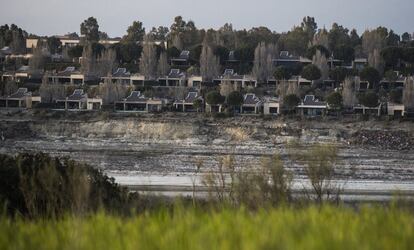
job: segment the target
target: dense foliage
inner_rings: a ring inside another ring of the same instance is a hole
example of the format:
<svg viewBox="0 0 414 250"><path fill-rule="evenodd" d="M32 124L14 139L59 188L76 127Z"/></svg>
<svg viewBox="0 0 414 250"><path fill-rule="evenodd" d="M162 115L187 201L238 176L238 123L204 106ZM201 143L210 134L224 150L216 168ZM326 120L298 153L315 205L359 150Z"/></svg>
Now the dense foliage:
<svg viewBox="0 0 414 250"><path fill-rule="evenodd" d="M81 250L98 249L168 249L172 250L223 249L291 249L321 250L326 249L332 250L341 249L391 249L411 249L414 244L414 216L408 212L396 209L374 208L363 208L357 211L351 209L332 207L313 207L298 209L288 207L252 212L242 209L226 209L218 211L205 212L192 209L176 208L172 213L164 210L126 219L100 214L83 219L68 217L62 220L28 222L20 219L14 222L4 218L0 218L0 249L77 249Z"/></svg>

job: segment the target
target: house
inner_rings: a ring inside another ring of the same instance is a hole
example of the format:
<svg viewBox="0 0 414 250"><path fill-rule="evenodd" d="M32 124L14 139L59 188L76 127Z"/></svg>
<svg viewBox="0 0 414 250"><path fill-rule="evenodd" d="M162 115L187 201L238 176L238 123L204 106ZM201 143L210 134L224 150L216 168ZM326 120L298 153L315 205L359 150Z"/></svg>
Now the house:
<svg viewBox="0 0 414 250"><path fill-rule="evenodd" d="M108 81L115 84L123 84L128 85L126 84L131 84L131 73L126 70L128 69L124 68L116 68L118 69L109 76L101 77L102 81Z"/></svg>
<svg viewBox="0 0 414 250"><path fill-rule="evenodd" d="M3 82L4 81L14 81L18 83L30 82L33 83L41 83L43 76L43 71L39 70L31 70L29 66L21 66L18 70L14 71L12 71L4 72L1 78Z"/></svg>
<svg viewBox="0 0 414 250"><path fill-rule="evenodd" d="M72 95L71 95L65 98L67 99L61 100L57 100L56 103L58 107L58 109L65 110L75 111L88 110L99 110L101 107L103 102L101 98L88 98L88 95L84 93L82 89L75 89Z"/></svg>
<svg viewBox="0 0 414 250"><path fill-rule="evenodd" d="M405 115L405 106L402 104L392 103L388 103L387 106L387 113L389 116L398 117L404 117Z"/></svg>
<svg viewBox="0 0 414 250"><path fill-rule="evenodd" d="M131 85L140 86L144 86L145 82L145 76L140 74L133 74L130 78L130 83Z"/></svg>
<svg viewBox="0 0 414 250"><path fill-rule="evenodd" d="M299 106L298 104L298 109L303 116L320 116L325 114L327 109L327 103L325 102L320 101L316 99L314 95L306 95L301 104Z"/></svg>
<svg viewBox="0 0 414 250"><path fill-rule="evenodd" d="M190 58L190 52L188 50L184 50L180 53L179 57L171 59L171 66L189 66Z"/></svg>
<svg viewBox="0 0 414 250"><path fill-rule="evenodd" d="M187 86L192 88L196 88L200 89L202 86L203 79L202 76L192 76L188 78L187 82Z"/></svg>
<svg viewBox="0 0 414 250"><path fill-rule="evenodd" d="M256 114L260 113L263 106L263 105L262 101L254 94L252 93L249 93L245 94L243 99L243 103L240 108L240 113L245 114Z"/></svg>
<svg viewBox="0 0 414 250"><path fill-rule="evenodd" d="M380 87L385 90L387 91L395 89L404 89L405 77L401 75L398 75L397 79L394 81L390 81L386 79L385 78L380 81Z"/></svg>
<svg viewBox="0 0 414 250"><path fill-rule="evenodd" d="M51 75L47 78L49 78L49 82L53 83L68 84L72 84L81 85L85 83L85 77L81 72L76 70L75 67L67 67L65 70Z"/></svg>
<svg viewBox="0 0 414 250"><path fill-rule="evenodd" d="M257 80L252 77L244 75L239 75L235 73L233 69L226 69L223 75L213 80L213 83L217 84L221 84L225 82L229 82L235 85L235 89L238 88L238 89L242 88L253 87L257 87Z"/></svg>
<svg viewBox="0 0 414 250"><path fill-rule="evenodd" d="M272 97L266 97L264 98L263 107L263 111L264 115L279 115L281 112L280 107L280 103L278 98Z"/></svg>
<svg viewBox="0 0 414 250"><path fill-rule="evenodd" d="M198 108L194 106L194 102L197 100L201 101L201 103L204 103L203 97L199 96L198 92L189 92L185 98L183 99L185 100L178 100L173 103L174 108L176 111L189 112L194 112L198 111Z"/></svg>
<svg viewBox="0 0 414 250"><path fill-rule="evenodd" d="M140 91L132 91L129 96L124 99L121 101L115 103L115 110L120 111L127 111L142 112L146 112L147 110L147 97L146 99L144 95L142 95Z"/></svg>
<svg viewBox="0 0 414 250"><path fill-rule="evenodd" d="M7 108L29 108L29 109L40 103L41 103L41 97L39 96L32 96L32 92L28 92L28 88L19 88L16 92L8 96L2 97L0 97L0 107Z"/></svg>
<svg viewBox="0 0 414 250"><path fill-rule="evenodd" d="M358 71L362 71L367 65L368 67L368 59L366 58L355 58L352 63L352 68L358 70Z"/></svg>
<svg viewBox="0 0 414 250"><path fill-rule="evenodd" d="M372 115L379 116L381 115L382 104L378 104L380 105L376 107L367 107L363 105L359 104L355 106L354 107L353 109L356 114Z"/></svg>
<svg viewBox="0 0 414 250"><path fill-rule="evenodd" d="M181 87L186 86L186 76L184 72L182 72L178 69L171 69L169 74L167 76L159 78L158 81L160 86L165 86L169 87L173 86L174 87Z"/></svg>
<svg viewBox="0 0 414 250"><path fill-rule="evenodd" d="M298 56L294 56L289 53L289 51L281 51L279 55L279 58L275 59L272 60L275 67L282 66L286 67L287 68L295 68L307 65L312 63L312 59L311 61L310 59Z"/></svg>

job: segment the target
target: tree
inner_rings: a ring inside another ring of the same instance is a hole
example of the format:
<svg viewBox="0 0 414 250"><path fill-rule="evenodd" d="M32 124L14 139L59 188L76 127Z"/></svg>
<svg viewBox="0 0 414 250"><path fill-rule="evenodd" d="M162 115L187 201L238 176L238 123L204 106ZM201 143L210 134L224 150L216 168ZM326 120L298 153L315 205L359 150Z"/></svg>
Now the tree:
<svg viewBox="0 0 414 250"><path fill-rule="evenodd" d="M39 40L37 44L36 48L33 49L33 54L31 58L29 60L29 66L31 70L43 70L46 62L47 57L51 56L50 55L47 44L46 45L43 41Z"/></svg>
<svg viewBox="0 0 414 250"><path fill-rule="evenodd" d="M342 60L346 63L349 63L353 61L355 57L355 50L351 45L343 44L336 47L333 53L335 58L341 60Z"/></svg>
<svg viewBox="0 0 414 250"><path fill-rule="evenodd" d="M144 43L140 61L140 73L146 77L148 79L152 79L155 77L156 71L157 61L156 54L156 50L154 45L152 36L148 33L144 38Z"/></svg>
<svg viewBox="0 0 414 250"><path fill-rule="evenodd" d="M80 45L76 45L76 46L69 48L68 53L68 55L72 58L78 58L82 56L83 51L84 47Z"/></svg>
<svg viewBox="0 0 414 250"><path fill-rule="evenodd" d="M383 59L380 54L380 50L376 49L373 52L368 55L368 65L376 69L379 73L383 73L384 68L384 64Z"/></svg>
<svg viewBox="0 0 414 250"><path fill-rule="evenodd" d="M312 79L316 78L318 74L317 73L315 70L311 70L307 72L305 70L304 74L305 73L304 77L309 80L317 80L321 78L323 80L324 80L328 79L329 75L329 68L327 58L318 50L314 56L313 59L313 65L317 66L320 72L320 77L316 79ZM313 78L311 79L306 78L305 76ZM314 71L316 72L311 72ZM302 75L303 77L303 72Z"/></svg>
<svg viewBox="0 0 414 250"><path fill-rule="evenodd" d="M407 77L405 80L404 84L403 95L403 103L407 110L408 109L413 109L414 107L414 78L412 77Z"/></svg>
<svg viewBox="0 0 414 250"><path fill-rule="evenodd" d="M279 81L282 80L286 80L290 79L292 75L290 71L286 67L282 66L277 66L273 75L275 79Z"/></svg>
<svg viewBox="0 0 414 250"><path fill-rule="evenodd" d="M57 38L53 36L47 38L47 43L50 53L55 54L60 52L61 50L62 43L61 43L60 39Z"/></svg>
<svg viewBox="0 0 414 250"><path fill-rule="evenodd" d="M378 104L379 99L377 94L375 92L369 91L368 92L360 94L358 97L359 101L360 104L367 107L377 107L379 103Z"/></svg>
<svg viewBox="0 0 414 250"><path fill-rule="evenodd" d="M227 104L232 107L238 107L242 105L244 99L242 94L238 91L232 91L227 98Z"/></svg>
<svg viewBox="0 0 414 250"><path fill-rule="evenodd" d="M360 73L361 80L366 81L375 86L377 86L379 82L381 79L380 73L374 68L372 67L365 67Z"/></svg>
<svg viewBox="0 0 414 250"><path fill-rule="evenodd" d="M214 55L212 48L207 44L207 41L204 41L200 58L200 69L201 77L202 75L204 81L212 81L215 76L216 78L219 74L220 66L219 58L218 57Z"/></svg>
<svg viewBox="0 0 414 250"><path fill-rule="evenodd" d="M263 41L262 43L259 43L255 50L254 55L253 74L259 82L265 82L271 75L272 77L273 69L272 65L273 67L272 59L276 57L277 53L277 49L275 45L274 44L270 44L266 45Z"/></svg>
<svg viewBox="0 0 414 250"><path fill-rule="evenodd" d="M388 81L392 83L396 81L398 79L398 75L395 71L391 70L389 70L384 74L384 78Z"/></svg>
<svg viewBox="0 0 414 250"><path fill-rule="evenodd" d="M225 99L226 98L219 93L221 92L215 91L211 91L207 93L206 98L206 102L210 105L218 105L224 103Z"/></svg>
<svg viewBox="0 0 414 250"><path fill-rule="evenodd" d="M336 67L330 71L329 74L330 79L335 81L336 82L342 82L344 81L346 77L350 75L350 73L348 69L343 67Z"/></svg>
<svg viewBox="0 0 414 250"><path fill-rule="evenodd" d="M225 79L220 85L220 94L225 97L228 98L228 97L233 91L237 91L236 86L229 80Z"/></svg>
<svg viewBox="0 0 414 250"><path fill-rule="evenodd" d="M83 21L85 22L81 23L80 30L81 35L84 35L87 42L99 42L99 26L96 18L92 17L90 17L87 19Z"/></svg>
<svg viewBox="0 0 414 250"><path fill-rule="evenodd" d="M158 61L157 72L159 76L165 76L169 73L170 67L168 63L167 54L168 53L164 52L165 51L161 52L160 56Z"/></svg>
<svg viewBox="0 0 414 250"><path fill-rule="evenodd" d="M404 32L406 33L403 33L401 37L403 42L409 42L411 40L411 36L408 32Z"/></svg>
<svg viewBox="0 0 414 250"><path fill-rule="evenodd" d="M194 107L197 111L198 113L199 111L203 106L203 101L201 99L197 99L193 101L193 105Z"/></svg>
<svg viewBox="0 0 414 250"><path fill-rule="evenodd" d="M381 56L384 60L386 66L389 67L394 68L399 66L400 61L403 57L403 48L397 47L386 47L388 48L384 48L381 52Z"/></svg>
<svg viewBox="0 0 414 250"><path fill-rule="evenodd" d="M318 27L314 17L312 17L306 16L308 17L304 17L302 22L301 25L302 29L308 34L309 39L311 39L313 38L315 33L316 33L317 27Z"/></svg>
<svg viewBox="0 0 414 250"><path fill-rule="evenodd" d="M328 50L327 48L329 48L329 39L327 30L324 28L325 29L321 29L314 35L312 43L312 47L316 47L319 46L327 49ZM314 57L313 56L313 55L309 57L308 58ZM321 50L320 47L319 50Z"/></svg>
<svg viewBox="0 0 414 250"><path fill-rule="evenodd" d="M297 106L298 106L301 101L299 97L297 95L293 94L290 94L283 98L283 104L284 108L286 108L289 112L290 113L294 111Z"/></svg>
<svg viewBox="0 0 414 250"><path fill-rule="evenodd" d="M169 29L168 27L160 26L158 28L154 27L152 28L151 33L155 40L158 41L165 41L167 37L168 31L169 33Z"/></svg>
<svg viewBox="0 0 414 250"><path fill-rule="evenodd" d="M345 107L349 109L349 108L353 108L356 103L357 97L356 99L355 86L355 79L351 77L347 77L344 82L343 84L342 95L344 108Z"/></svg>
<svg viewBox="0 0 414 250"><path fill-rule="evenodd" d="M302 73L301 75L306 79L313 81L320 79L322 76L320 69L317 66L313 65L308 65L303 68Z"/></svg>
<svg viewBox="0 0 414 250"><path fill-rule="evenodd" d="M308 58L313 58L317 52L318 51L320 51L326 58L330 57L330 52L327 48L322 45L315 45L308 48L305 56Z"/></svg>
<svg viewBox="0 0 414 250"><path fill-rule="evenodd" d="M123 42L126 42L135 43L143 41L143 39L145 35L145 28L143 27L143 23L139 21L133 21L132 25L128 27L127 32L127 34L122 38Z"/></svg>
<svg viewBox="0 0 414 250"><path fill-rule="evenodd" d="M81 72L86 75L94 75L96 72L96 58L93 52L92 44L88 44L83 47L83 48L81 64Z"/></svg>
<svg viewBox="0 0 414 250"><path fill-rule="evenodd" d="M332 93L326 97L326 100L328 104L331 109L337 110L341 109L343 104L343 100L342 95L338 92L334 92Z"/></svg>
<svg viewBox="0 0 414 250"><path fill-rule="evenodd" d="M117 67L117 63L116 59L117 57L115 49L110 49L110 48L104 50L97 59L97 65L96 74L99 76L106 76L112 74L112 71Z"/></svg>
<svg viewBox="0 0 414 250"><path fill-rule="evenodd" d="M344 44L348 44L350 43L349 30L341 25L336 24L338 23L333 23L332 27L330 30L328 34L329 44L329 48L327 48L331 51L333 51L337 50L338 46L340 46Z"/></svg>

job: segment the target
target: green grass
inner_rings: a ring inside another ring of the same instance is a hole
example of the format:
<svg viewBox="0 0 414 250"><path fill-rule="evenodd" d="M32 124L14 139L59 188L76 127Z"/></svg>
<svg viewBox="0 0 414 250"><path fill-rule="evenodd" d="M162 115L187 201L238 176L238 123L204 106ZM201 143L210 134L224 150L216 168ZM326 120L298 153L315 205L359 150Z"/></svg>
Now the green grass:
<svg viewBox="0 0 414 250"><path fill-rule="evenodd" d="M253 212L241 209L235 210L230 209L217 212L203 212L190 209L176 209L174 213L164 211L147 213L131 218L123 218L101 214L83 218L74 218L70 217L60 220L29 221L21 220L0 219L0 249L58 249L62 250L67 249L167 249L171 250L196 249L309 249L413 249L414 243L414 218L413 214L396 209L370 208L363 208L357 212L351 209L344 208L326 207L320 209L315 207L300 209L277 208L266 211Z"/></svg>

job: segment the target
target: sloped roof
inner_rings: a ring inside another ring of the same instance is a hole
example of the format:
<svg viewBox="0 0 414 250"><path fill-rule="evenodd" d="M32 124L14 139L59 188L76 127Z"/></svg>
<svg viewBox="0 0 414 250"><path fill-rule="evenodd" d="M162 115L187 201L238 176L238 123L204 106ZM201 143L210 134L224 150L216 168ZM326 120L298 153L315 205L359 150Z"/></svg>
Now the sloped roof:
<svg viewBox="0 0 414 250"><path fill-rule="evenodd" d="M68 96L67 100L71 100L75 101L85 99L83 98L87 98L87 96L82 89L75 89L72 95Z"/></svg>
<svg viewBox="0 0 414 250"><path fill-rule="evenodd" d="M30 91L29 93L27 88L19 88L16 93L11 94L8 98L15 98L17 99L22 98L26 96L31 96L32 94Z"/></svg>
<svg viewBox="0 0 414 250"><path fill-rule="evenodd" d="M126 70L128 69L124 68L117 68L117 69L112 75L112 77L130 77L131 75L131 73Z"/></svg>
<svg viewBox="0 0 414 250"><path fill-rule="evenodd" d="M251 93L248 93L244 95L244 99L243 104L246 105L256 105L260 103L261 103L261 101L255 94Z"/></svg>
<svg viewBox="0 0 414 250"><path fill-rule="evenodd" d="M75 67L71 67L73 66L69 67L68 67L63 71L57 73L56 76L68 76L68 78L71 74L75 73L76 70Z"/></svg>
<svg viewBox="0 0 414 250"><path fill-rule="evenodd" d="M314 95L306 95L303 101L301 106L315 106L326 107L326 102L318 101L320 100L316 99Z"/></svg>
<svg viewBox="0 0 414 250"><path fill-rule="evenodd" d="M125 99L126 102L135 102L146 101L146 99L144 95L142 95L140 91L132 91L128 97L126 98Z"/></svg>
<svg viewBox="0 0 414 250"><path fill-rule="evenodd" d="M186 97L185 100L186 103L193 103L195 100L200 98L200 97L197 92L189 92Z"/></svg>
<svg viewBox="0 0 414 250"><path fill-rule="evenodd" d="M168 73L168 78L181 78L185 76L185 74L178 69L171 69L169 75Z"/></svg>

